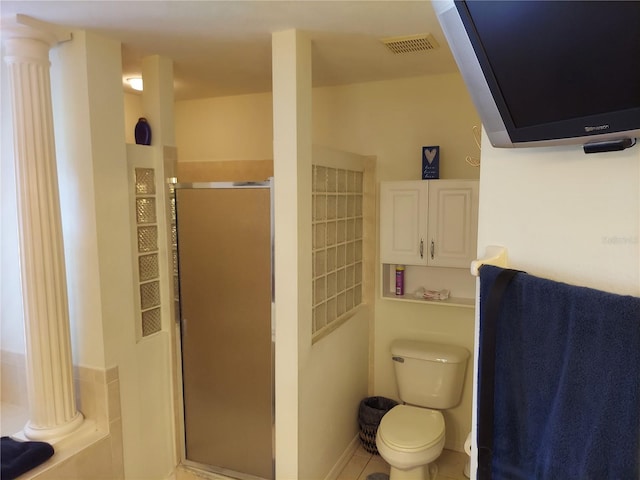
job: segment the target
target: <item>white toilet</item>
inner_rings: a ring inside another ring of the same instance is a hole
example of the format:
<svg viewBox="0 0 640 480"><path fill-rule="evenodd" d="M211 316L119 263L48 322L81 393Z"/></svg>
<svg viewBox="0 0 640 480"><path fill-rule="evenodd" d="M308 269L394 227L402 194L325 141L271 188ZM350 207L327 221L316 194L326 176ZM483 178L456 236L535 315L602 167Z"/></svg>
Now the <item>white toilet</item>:
<svg viewBox="0 0 640 480"><path fill-rule="evenodd" d="M396 406L383 416L377 431L376 444L378 452L390 466L390 480L432 480L429 464L438 458L442 451L445 441L445 422L441 410L452 408L460 402L469 351L461 347L409 340L395 340L391 346L391 351L400 400L405 404Z"/></svg>

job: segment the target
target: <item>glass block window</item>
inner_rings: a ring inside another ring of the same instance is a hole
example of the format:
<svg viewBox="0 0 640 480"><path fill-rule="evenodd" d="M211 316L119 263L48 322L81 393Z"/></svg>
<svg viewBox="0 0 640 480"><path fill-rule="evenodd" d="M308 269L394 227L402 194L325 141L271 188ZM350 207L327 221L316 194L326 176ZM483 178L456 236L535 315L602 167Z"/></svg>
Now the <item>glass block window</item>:
<svg viewBox="0 0 640 480"><path fill-rule="evenodd" d="M362 302L363 215L363 172L314 165L313 170L312 193L313 197L312 207L313 249L312 259L313 265L313 323L312 330L314 337L326 331L347 318L349 313Z"/></svg>
<svg viewBox="0 0 640 480"><path fill-rule="evenodd" d="M161 313L159 307L142 312L142 336L144 337L161 330Z"/></svg>
<svg viewBox="0 0 640 480"><path fill-rule="evenodd" d="M161 313L160 306L161 302L159 272L158 231L156 205L155 171L151 168L135 168L135 211L137 242L139 290L140 295L141 329L143 337L161 331Z"/></svg>
<svg viewBox="0 0 640 480"><path fill-rule="evenodd" d="M135 168L135 179L136 195L153 195L156 193L155 186L155 174L154 169L150 168Z"/></svg>
<svg viewBox="0 0 640 480"><path fill-rule="evenodd" d="M139 275L140 281L145 281L155 279L159 277L159 273L158 256L154 254L148 255L142 255L138 257Z"/></svg>
<svg viewBox="0 0 640 480"><path fill-rule="evenodd" d="M136 215L137 223L139 224L156 223L156 211L155 198L144 197L136 199Z"/></svg>

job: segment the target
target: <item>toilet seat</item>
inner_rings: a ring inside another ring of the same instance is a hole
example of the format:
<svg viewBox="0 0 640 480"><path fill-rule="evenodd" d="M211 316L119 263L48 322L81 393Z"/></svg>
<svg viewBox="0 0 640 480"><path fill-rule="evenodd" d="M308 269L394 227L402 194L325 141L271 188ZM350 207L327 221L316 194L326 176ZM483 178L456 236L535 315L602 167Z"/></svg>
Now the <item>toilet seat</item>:
<svg viewBox="0 0 640 480"><path fill-rule="evenodd" d="M378 429L378 434L381 440L391 448L398 451L411 452L424 450L436 445L443 440L445 433L445 424L443 416L439 411L405 405L398 405L389 411L382 419Z"/></svg>

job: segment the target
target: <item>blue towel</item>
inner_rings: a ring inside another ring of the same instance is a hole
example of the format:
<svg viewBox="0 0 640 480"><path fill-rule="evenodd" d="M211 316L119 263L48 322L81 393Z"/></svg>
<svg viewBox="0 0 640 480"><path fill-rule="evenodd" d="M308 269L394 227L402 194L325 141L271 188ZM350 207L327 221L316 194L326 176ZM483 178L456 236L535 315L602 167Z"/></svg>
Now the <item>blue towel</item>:
<svg viewBox="0 0 640 480"><path fill-rule="evenodd" d="M26 441L19 441L7 436L3 436L0 440L0 480L12 480L43 463L47 460L54 454L54 450L52 446L46 442Z"/></svg>
<svg viewBox="0 0 640 480"><path fill-rule="evenodd" d="M496 337L492 471L493 479L568 480L636 480L640 478L640 298L613 294L538 278L519 272L504 293L496 325ZM496 277L503 269L484 265L480 270L480 312ZM486 374L479 364L479 389L487 388L482 381ZM480 350L483 344L483 321L481 312Z"/></svg>

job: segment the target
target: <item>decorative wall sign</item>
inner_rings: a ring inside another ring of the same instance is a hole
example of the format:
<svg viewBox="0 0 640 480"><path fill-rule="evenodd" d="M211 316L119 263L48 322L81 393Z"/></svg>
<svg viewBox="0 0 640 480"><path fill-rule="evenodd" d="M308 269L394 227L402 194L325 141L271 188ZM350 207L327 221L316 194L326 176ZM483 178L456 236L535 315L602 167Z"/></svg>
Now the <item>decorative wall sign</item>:
<svg viewBox="0 0 640 480"><path fill-rule="evenodd" d="M439 179L439 146L422 146L422 179Z"/></svg>

